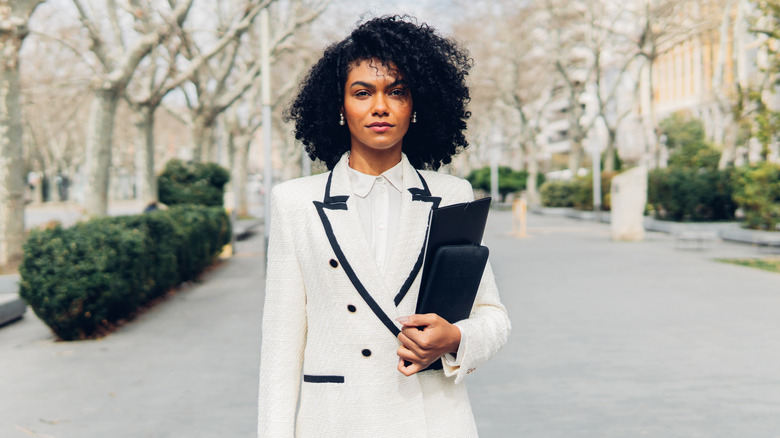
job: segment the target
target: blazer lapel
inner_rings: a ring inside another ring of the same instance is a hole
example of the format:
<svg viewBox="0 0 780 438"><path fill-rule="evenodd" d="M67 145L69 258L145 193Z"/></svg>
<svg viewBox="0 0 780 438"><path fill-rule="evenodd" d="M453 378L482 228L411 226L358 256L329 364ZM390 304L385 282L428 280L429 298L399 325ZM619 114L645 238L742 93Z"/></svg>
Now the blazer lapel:
<svg viewBox="0 0 780 438"><path fill-rule="evenodd" d="M398 232L393 245L392 256L387 270L388 286L391 290L396 291L394 302L395 306L399 306L409 292L422 266L430 212L432 208L438 207L442 198L432 196L426 182L420 173L412 167L404 155L403 177L405 188L402 195ZM414 306L408 303L403 307L404 313L414 312ZM416 304L417 291L413 291L412 295Z"/></svg>
<svg viewBox="0 0 780 438"><path fill-rule="evenodd" d="M375 262L375 256L371 254L368 240L364 232L355 203L354 197L350 197L351 188L346 167L348 155L345 155L329 175L322 202L313 201L317 210L332 249L341 267L361 297L388 329L396 336L400 331L391 318L398 316L392 299L393 294L388 291L383 278Z"/></svg>

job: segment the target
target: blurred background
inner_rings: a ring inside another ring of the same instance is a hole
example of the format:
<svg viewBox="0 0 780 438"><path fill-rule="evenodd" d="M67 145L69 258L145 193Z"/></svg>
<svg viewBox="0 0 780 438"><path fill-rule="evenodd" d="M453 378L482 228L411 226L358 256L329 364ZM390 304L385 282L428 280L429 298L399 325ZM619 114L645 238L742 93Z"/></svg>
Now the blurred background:
<svg viewBox="0 0 780 438"><path fill-rule="evenodd" d="M254 426L265 241L250 232L263 226L265 194L274 183L326 170L303 154L282 116L300 81L328 44L342 39L361 21L387 14L409 14L459 41L472 55L469 148L442 171L469 179L480 197L491 193L500 208L491 213L485 240L514 331L503 353L473 376L469 387L481 436L596 437L778 437L780 324L777 319L780 224L780 0L398 0L394 2L337 0L0 0L0 275L0 388L0 436L251 436ZM146 311L163 297L172 303Z"/></svg>
<svg viewBox="0 0 780 438"><path fill-rule="evenodd" d="M601 176L606 196L610 177L639 164L651 169L675 168L671 173L651 172L650 209L664 218L731 219L738 206L726 206L725 212L702 214L719 208L697 200L689 211L676 211L665 190L655 190L672 179L709 171L710 180L724 180L716 172L762 162L778 162L778 2L741 0L517 1L398 1L391 6L348 0L200 0L158 1L22 0L3 5L3 89L8 90L0 118L4 120L2 155L6 166L2 190L6 239L1 263L18 254L22 205L68 202L73 215L105 215L112 200L135 200L141 207L157 200L156 177L170 159L218 163L232 173L228 191L239 215L247 215L252 204L261 205L264 175L263 131L271 131L271 177L276 182L323 170L303 156L281 116L301 78L326 45L341 38L360 20L389 13L408 13L462 42L473 54L471 118L468 133L471 146L446 171L470 179L477 189L491 190L486 166L501 167L500 195L524 192L531 207L541 205L609 208L609 199L593 197L593 171ZM261 69L261 10L269 13L269 72ZM262 125L262 77L270 78L271 123ZM46 221L46 214L28 217L28 225ZM730 192L717 202L733 202Z"/></svg>

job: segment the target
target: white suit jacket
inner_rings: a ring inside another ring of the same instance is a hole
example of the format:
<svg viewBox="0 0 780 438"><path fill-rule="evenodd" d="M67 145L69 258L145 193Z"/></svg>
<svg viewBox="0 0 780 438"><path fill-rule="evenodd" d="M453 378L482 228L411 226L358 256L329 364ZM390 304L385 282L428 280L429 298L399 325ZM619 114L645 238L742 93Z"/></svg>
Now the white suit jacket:
<svg viewBox="0 0 780 438"><path fill-rule="evenodd" d="M467 181L441 173L414 170L404 155L402 196L398 230L385 276L381 275L364 232L351 191L346 154L331 172L293 180L277 185L272 192L272 212L262 329L258 437L280 438L339 437L476 437L477 433L463 380L464 376L492 357L504 345L510 330L509 319L499 298L490 264L486 268L470 319L456 323L462 335L459 366L444 365L444 370L429 370L407 377L397 371L400 324L394 318L414 314L430 208L473 200L473 190ZM295 421L299 391L300 403Z"/></svg>

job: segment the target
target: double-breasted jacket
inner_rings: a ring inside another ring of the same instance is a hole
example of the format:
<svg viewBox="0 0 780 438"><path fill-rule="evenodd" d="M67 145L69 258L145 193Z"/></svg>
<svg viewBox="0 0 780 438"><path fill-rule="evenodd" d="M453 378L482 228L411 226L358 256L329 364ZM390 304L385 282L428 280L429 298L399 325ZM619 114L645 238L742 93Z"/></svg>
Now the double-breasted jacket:
<svg viewBox="0 0 780 438"><path fill-rule="evenodd" d="M501 304L490 264L486 267L470 319L458 322L462 339L458 357L444 361L444 369L423 371L407 378L397 370L400 325L393 319L415 313L430 208L473 200L473 190L467 181L441 173L415 170L403 156L403 185L398 230L384 276L382 275L370 250L351 192L346 153L331 172L293 180L277 185L272 192L272 211L262 328L258 429L259 437L405 437L476 437L477 433L463 378L493 356L505 343L511 326L505 308Z"/></svg>

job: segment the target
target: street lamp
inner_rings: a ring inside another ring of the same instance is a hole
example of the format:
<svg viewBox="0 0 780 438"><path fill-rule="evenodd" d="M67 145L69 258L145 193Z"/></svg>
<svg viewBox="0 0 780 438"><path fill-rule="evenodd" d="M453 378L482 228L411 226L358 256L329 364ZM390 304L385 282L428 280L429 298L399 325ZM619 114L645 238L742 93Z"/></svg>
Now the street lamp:
<svg viewBox="0 0 780 438"><path fill-rule="evenodd" d="M490 153L491 179L491 195L494 205L500 200L499 195L498 163L500 159L501 146L503 142L503 136L500 130L496 128L493 133L491 144Z"/></svg>

